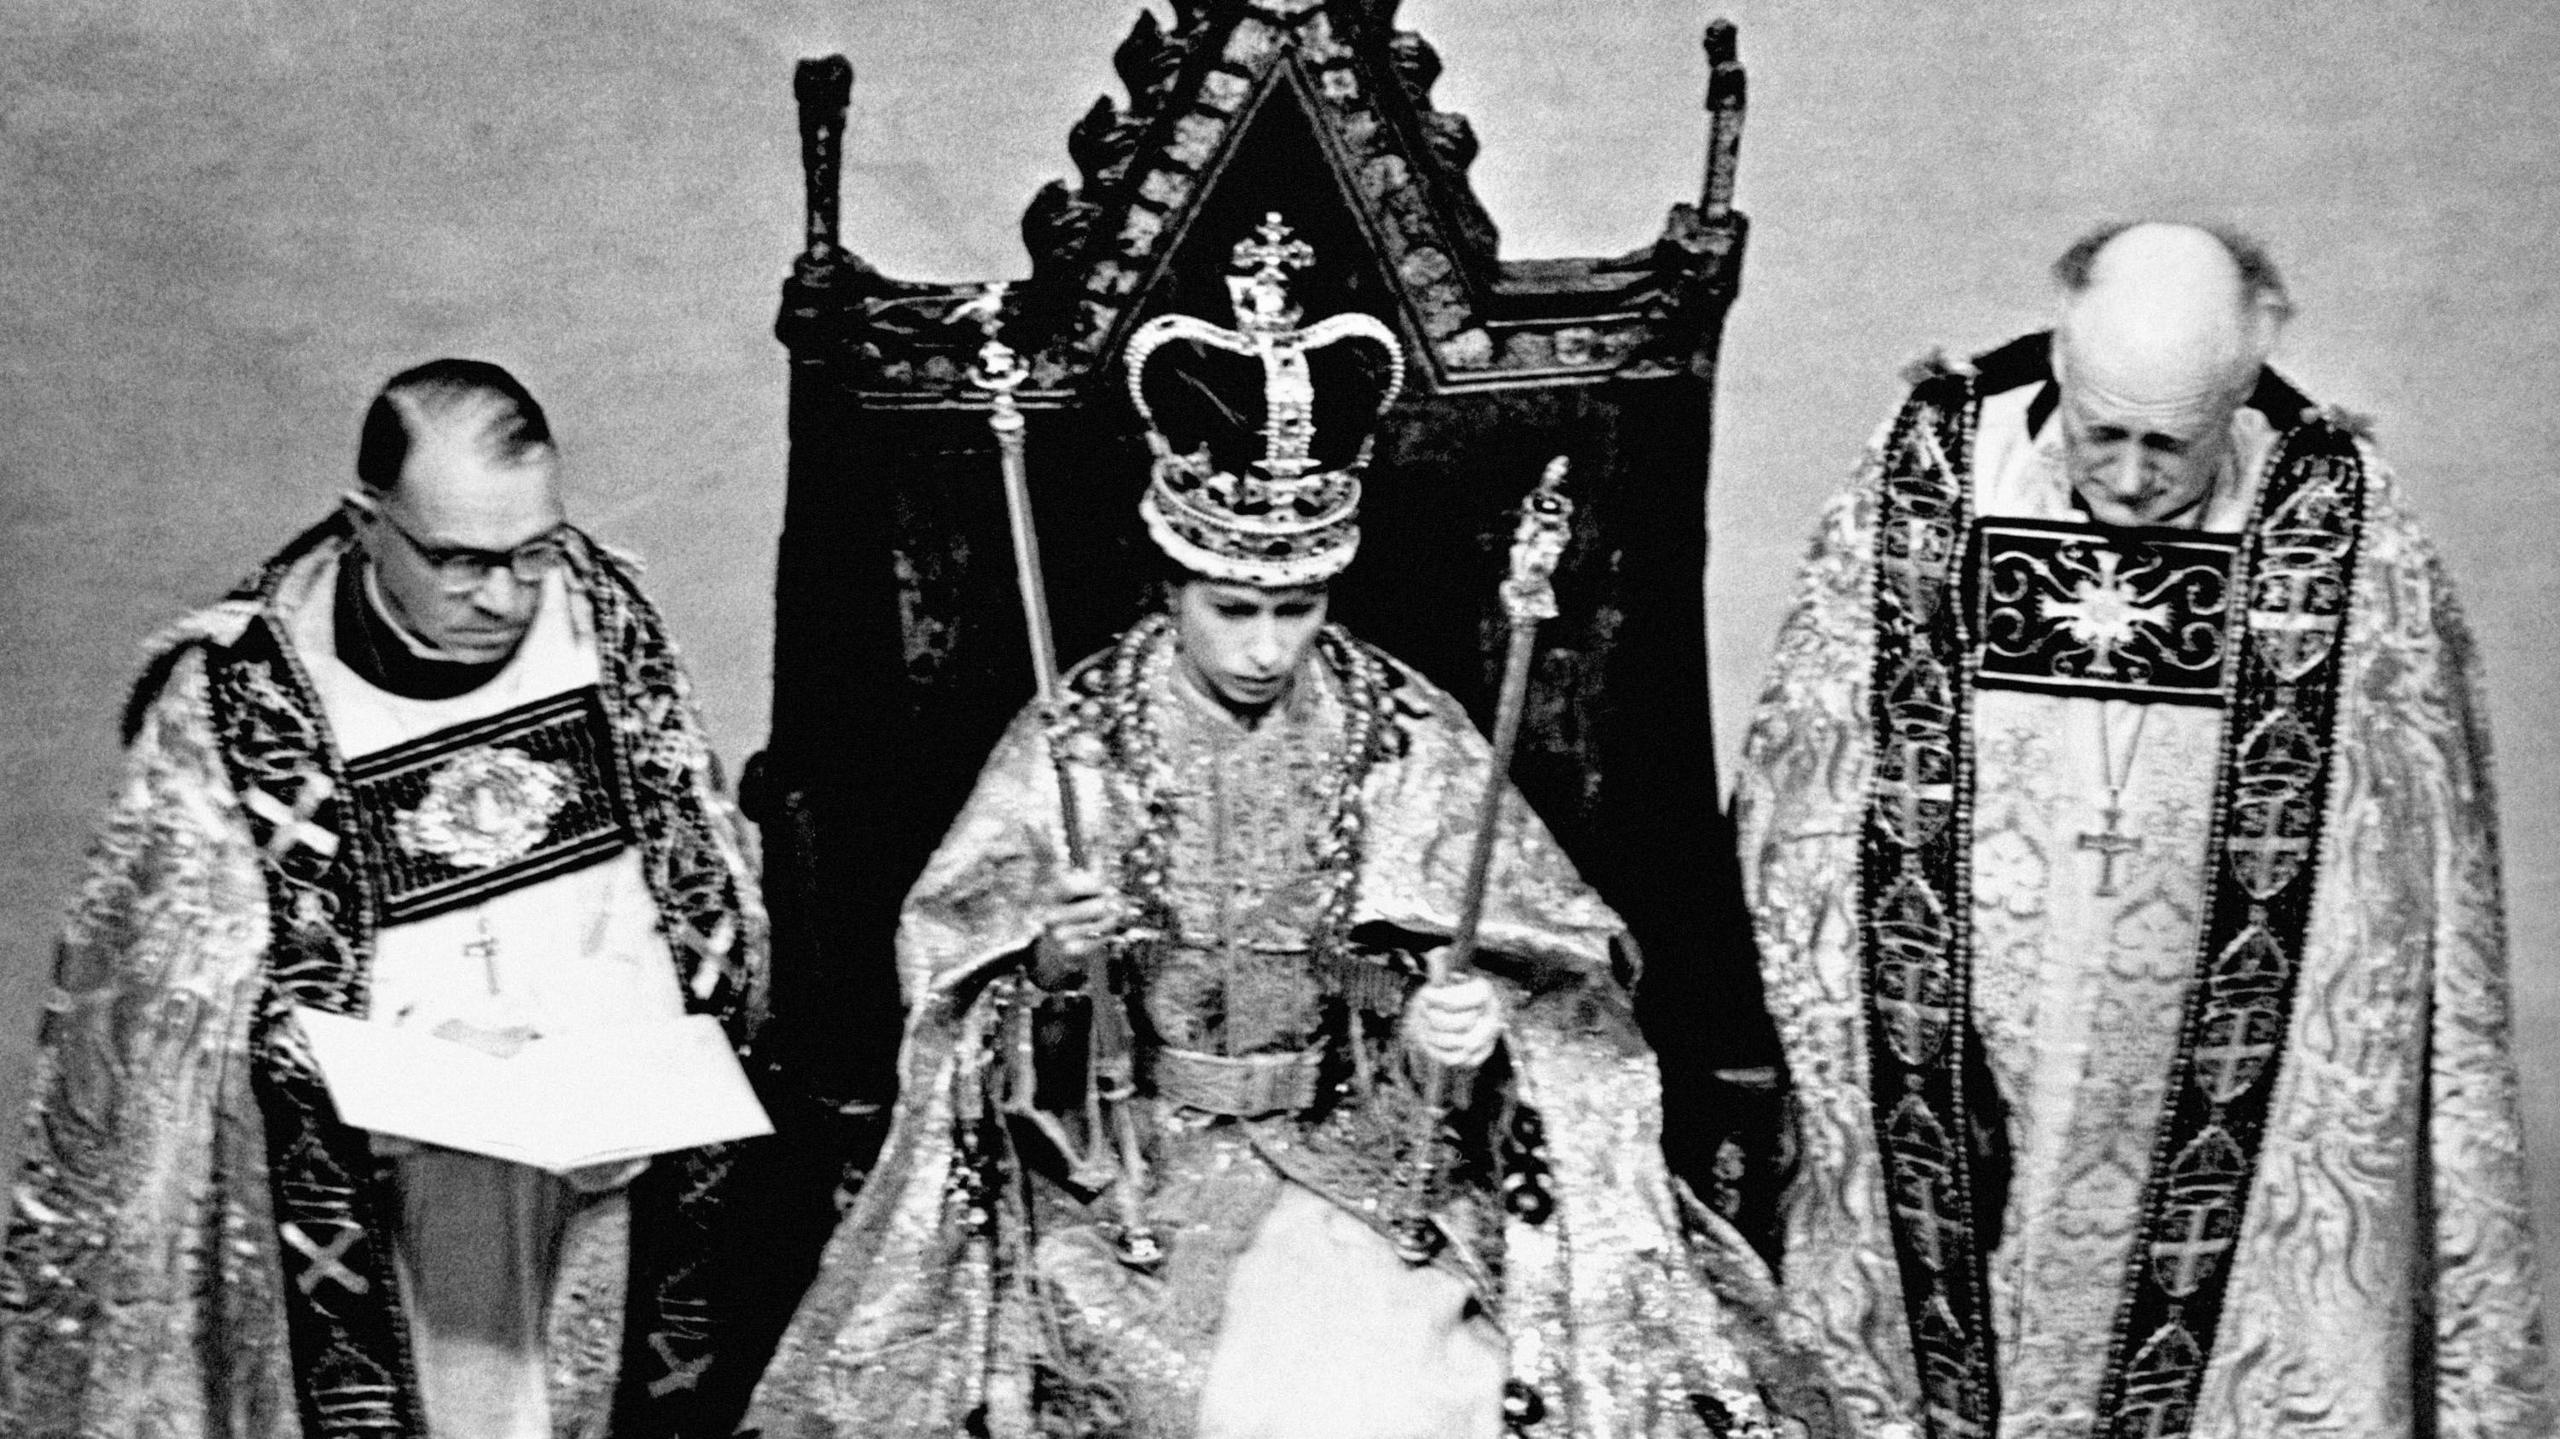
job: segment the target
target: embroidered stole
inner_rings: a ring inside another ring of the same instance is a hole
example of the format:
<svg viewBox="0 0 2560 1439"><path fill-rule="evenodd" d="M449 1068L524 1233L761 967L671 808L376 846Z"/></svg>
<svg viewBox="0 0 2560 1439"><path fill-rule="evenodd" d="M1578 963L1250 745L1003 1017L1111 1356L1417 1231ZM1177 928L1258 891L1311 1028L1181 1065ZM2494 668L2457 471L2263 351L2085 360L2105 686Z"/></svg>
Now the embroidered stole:
<svg viewBox="0 0 2560 1439"><path fill-rule="evenodd" d="M1979 685L2220 705L2226 710L2211 822L2203 924L2097 1407L2109 1439L2165 1439L2186 1433L2213 1343L2290 1018L2328 790L2343 633L2366 484L2353 437L2307 412L2300 396L2269 372L2251 402L2287 428L2269 457L2240 548L2226 561L2210 538L2139 531L2112 545L2098 531L2020 521L1974 522L1970 453L1982 395L1972 372L1936 374L1918 384L1888 434L1876 504L1875 654L1868 715L1875 763L1860 847L1861 956L1872 1105L1905 1308L1928 1426L1935 1439L1987 1439L2001 1413L1986 1265L2000 1201L1972 1137L2002 1121L1976 1111L1986 1097L1971 1009L1972 690ZM2156 593L2179 585L2198 624L2161 626L2126 612L2125 596ZM2043 354L2041 336L1986 360ZM1970 549L1974 577L1957 583Z"/></svg>
<svg viewBox="0 0 2560 1439"><path fill-rule="evenodd" d="M293 1005L363 1015L377 929L412 910L417 894L378 826L360 822L355 787L385 781L377 766L353 773L332 736L315 687L271 613L261 613L232 645L207 647L212 716L227 771L261 852L272 922L265 981L251 1031L251 1084L262 1114L302 1432L314 1439L426 1434L389 1238L400 1204L366 1134L341 1123L289 1016ZM695 747L674 656L654 611L617 564L581 540L571 550L594 614L602 684L572 699L600 705L604 724L578 740L576 719L548 717L636 828L649 887L691 1012L716 1014L742 1040L751 985L740 929L744 901L688 764ZM631 1189L633 1254L663 1245L662 1231L699 1225L728 1157L719 1149L665 1157ZM625 1367L650 1354L672 1371L694 1363L710 1342L696 1274L677 1268L650 1294L633 1291L629 1312L664 1322L634 1324L625 1337ZM336 516L292 541L232 598L268 601L293 565L347 531Z"/></svg>
<svg viewBox="0 0 2560 1439"><path fill-rule="evenodd" d="M364 836L363 852L381 864L372 884L386 924L401 924L484 903L497 896L609 858L635 838L613 764L611 735L597 690L589 685L551 695L497 715L448 728L354 760L348 766L352 820Z"/></svg>

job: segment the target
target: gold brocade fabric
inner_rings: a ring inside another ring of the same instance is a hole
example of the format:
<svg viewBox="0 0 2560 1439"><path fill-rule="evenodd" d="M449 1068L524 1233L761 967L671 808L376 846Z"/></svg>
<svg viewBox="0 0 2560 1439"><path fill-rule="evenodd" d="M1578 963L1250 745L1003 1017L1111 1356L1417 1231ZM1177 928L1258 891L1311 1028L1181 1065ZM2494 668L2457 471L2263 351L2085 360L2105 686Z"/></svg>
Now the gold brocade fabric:
<svg viewBox="0 0 2560 1439"><path fill-rule="evenodd" d="M224 1436L228 1439L296 1439L301 1433L279 1289L285 1271L270 1207L263 1121L247 1078L249 1024L268 943L266 896L253 845L213 749L200 660L181 660L130 749L126 781L90 854L90 872L65 931L32 1092L37 1096L9 1263L0 1277L0 1431L15 1436ZM554 1431L564 1439L604 1434L619 1358L626 1271L622 1206L613 1203L568 1230L546 1328ZM49 1302L42 1289L62 1253L96 1256L74 1309Z"/></svg>
<svg viewBox="0 0 2560 1439"><path fill-rule="evenodd" d="M255 851L214 751L200 662L181 663L137 739L58 951L56 985L31 1088L46 1106L28 1132L29 1178L19 1208L57 1251L105 1256L76 1313L46 1304L41 1288L55 1273L14 1263L0 1277L0 1427L21 1435L300 1434L283 1317L261 1121L246 1083L247 1029L267 940L266 897Z"/></svg>
<svg viewBox="0 0 2560 1439"><path fill-rule="evenodd" d="M1330 889L1321 856L1343 726L1339 698L1327 683L1299 685L1264 723L1247 728L1162 674L1151 680L1149 699L1163 733L1173 817L1167 900L1179 931L1153 947L1139 978L1138 1002L1146 1027L1165 1045L1224 1056L1303 1049L1318 1038L1324 992L1309 944Z"/></svg>
<svg viewBox="0 0 2560 1439"><path fill-rule="evenodd" d="M2087 1429L2108 1354L2088 1337L2109 1332L2135 1236L2157 1116L2166 1092L2200 913L2219 712L2197 706L2136 706L2119 701L1986 691L1978 694L1979 788L1974 817L1973 899L1980 970L1975 1001L1986 1055L2009 1102L2014 1167L2003 1237L1990 1262L2007 1432ZM2105 792L2095 781L2109 746L2091 743L2102 703L2116 712L2114 773L2131 777L2122 796L2125 824L2142 846L2119 858L2104 885L2098 856L2075 842L2098 826Z"/></svg>
<svg viewBox="0 0 2560 1439"><path fill-rule="evenodd" d="M328 1242L278 1219L268 1112L254 1083L253 1024L272 975L279 917L316 930L370 923L308 888L289 906L271 905L264 847L224 762L206 656L232 650L255 625L282 623L270 592L206 608L157 638L124 768L59 943L0 1268L0 1434L33 1439L300 1439L306 1428L288 1336L289 1295L319 1288L313 1269L336 1261ZM625 1354L625 1318L674 1265L633 1263L631 1205L622 1195L581 1203L559 1232L541 1331L546 1403L557 1439L604 1435ZM712 788L708 751L670 653L652 651L668 678L649 678L648 740L661 752L631 756L625 772L674 774L654 796L680 796L707 820L700 864L668 865L688 882L725 885L736 944L725 958L744 991L760 1004L765 950L763 921L728 803ZM425 1439L387 1405L355 1421L384 1439ZM332 553L325 528L288 549L271 571ZM345 1384L323 1357L299 1377ZM291 843L345 844L310 826ZM348 1293L379 1300L384 1288L336 1280ZM632 624L662 650L654 616ZM417 1375L387 1363L391 1380L414 1387ZM592 599L588 615L617 613Z"/></svg>
<svg viewBox="0 0 2560 1439"><path fill-rule="evenodd" d="M2343 648L2338 755L2298 998L2215 1345L2188 1432L2198 1439L2411 1439L2423 1435L2516 1439L2554 1433L2522 1155L2488 755L2473 643L2435 553L2418 531L2388 467L2367 449L2367 522ZM2172 852L2204 853L2176 785L2128 794L2159 833L2159 848L2127 870L2126 894L2066 933L2044 909L2072 832L2089 829L2086 757L2058 743L2063 715L2002 702L1977 716L1982 786L1974 822L1975 1006L2021 1168L1994 1274L2003 1368L2003 1438L2076 1439L2094 1432L2083 1385L2107 1344L2151 1134L2189 953L2178 947L2202 878L2160 873ZM1875 765L1867 727L1878 454L1872 448L1859 478L1826 510L1746 745L1735 807L1769 999L1788 1056L1801 1152L1784 1206L1789 1303L1819 1333L1830 1373L1862 1430L1885 1437L1924 1432L1871 1115L1858 945L1859 832ZM2090 957L2080 1044L2056 1058L2053 984L2027 972ZM2208 743L2174 720L2145 741L2197 759Z"/></svg>
<svg viewBox="0 0 2560 1439"><path fill-rule="evenodd" d="M1163 1268L1146 1275L1120 1264L1108 1244L1109 1197L1082 1202L988 1122L1024 992L1014 964L1030 944L1062 854L1057 777L1038 718L1027 714L1008 732L905 907L899 956L911 1006L898 1114L877 1169L828 1246L820 1272L768 1370L747 1422L771 1436L1190 1435L1233 1274L1283 1188L1312 1193L1365 1225L1383 1222L1384 1177L1419 1102L1382 1072L1317 1117L1286 1114L1241 1121L1143 1100L1151 1173L1145 1213L1168 1243ZM1715 1221L1703 1259L1683 1241L1683 1211L1658 1154L1658 1079L1610 963L1621 928L1515 796L1496 850L1483 940L1515 1006L1506 1043L1513 1095L1541 1112L1556 1213L1536 1226L1504 1214L1483 1177L1439 1209L1456 1240L1441 1266L1464 1277L1499 1324L1513 1379L1534 1388L1545 1411L1534 1435L1693 1436L1767 1432L1758 1379L1801 1386L1803 1368L1785 1368L1767 1278ZM1335 1066L1392 1070L1399 981L1374 1010L1367 1055L1356 1062L1324 1014L1362 1005L1339 969L1375 960L1315 953L1316 919L1333 882L1321 859L1340 754L1344 678L1312 659L1285 708L1251 731L1172 692L1161 666L1140 669L1140 695L1164 743L1172 839L1165 884L1171 932L1135 963L1141 1049L1171 1037L1204 1054L1257 1054L1328 1045ZM1362 781L1354 926L1387 925L1428 940L1451 932L1490 753L1454 700L1387 660L1388 749ZM1071 736L1072 776L1092 856L1108 869L1146 823L1140 783L1100 746Z"/></svg>

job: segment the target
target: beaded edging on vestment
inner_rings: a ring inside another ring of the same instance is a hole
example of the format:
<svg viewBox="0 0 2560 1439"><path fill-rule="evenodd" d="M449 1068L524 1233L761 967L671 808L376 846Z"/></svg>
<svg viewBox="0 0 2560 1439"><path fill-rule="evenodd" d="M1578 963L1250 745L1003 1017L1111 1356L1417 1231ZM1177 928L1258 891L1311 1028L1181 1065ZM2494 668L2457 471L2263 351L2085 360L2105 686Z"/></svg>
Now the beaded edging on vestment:
<svg viewBox="0 0 2560 1439"><path fill-rule="evenodd" d="M1982 525L1970 604L1948 604L1949 574L1971 531L1969 450L1980 403L1970 372L1922 380L1888 434L1879 491L1874 666L1868 714L1876 766L1860 840L1861 941L1873 1108L1909 1330L1932 1434L1959 1439L1995 1432L2000 1406L1984 1269L1992 1210L1973 1151L1966 1068L1972 1053L1969 846L1973 781L1968 699L1974 684L2226 706L2214 811L2207 910L2181 1032L2098 1408L2116 1439L2160 1439L2186 1433L2209 1358L2290 1014L2329 779L2343 625L2366 487L2353 437L2314 417L2293 426L2270 456L2244 546L2225 562L2206 538L2136 534L2130 544L2079 543L2061 527L2006 521ZM2167 625L2136 617L2166 586L2185 590L2156 614Z"/></svg>
<svg viewBox="0 0 2560 1439"><path fill-rule="evenodd" d="M634 839L599 695L589 685L362 757L349 765L352 821L368 838L360 849L386 866L374 879L385 924L406 923L461 908L607 858Z"/></svg>
<svg viewBox="0 0 2560 1439"><path fill-rule="evenodd" d="M1965 484L1976 412L1965 376L1951 374L1924 381L1896 420L1884 453L1874 605L1878 635L1869 704L1877 758L1860 844L1861 904L1869 1057L1876 1127L1908 1320L1930 1424L1939 1439L1971 1439L1991 1432L1998 1405L1986 1267L1985 1204L1973 1163L1966 1064L1973 1054L1966 840L1971 782L1966 726L1971 677L1959 607L1946 601L1969 518Z"/></svg>
<svg viewBox="0 0 2560 1439"><path fill-rule="evenodd" d="M264 990L251 1031L251 1080L264 1120L286 1315L305 1432L312 1437L424 1433L388 1232L399 1207L367 1137L340 1122L289 1013L295 1004L353 1016L365 1012L374 934L387 920L384 878L395 872L381 828L354 822L357 783L331 735L313 685L270 614L260 613L232 645L208 647L208 689L218 746L262 857L272 921ZM607 730L597 779L622 796L690 1012L716 1014L742 1042L753 1020L755 943L742 927L759 921L698 787L703 756L682 678L658 617L618 561L577 535L570 556L594 621L603 680L598 701ZM645 1382L681 1374L709 1347L708 1329L698 1317L701 1276L681 1267L658 1275L658 1292L632 1296L633 1316L624 1362ZM697 1226L728 1155L717 1148L664 1157L632 1188L633 1252L665 1252L667 1229ZM344 541L344 519L334 518L295 540L234 598L267 601L288 570L323 544Z"/></svg>
<svg viewBox="0 0 2560 1439"><path fill-rule="evenodd" d="M2289 430L2268 462L2233 591L2247 602L2230 623L2236 653L2208 852L2208 899L2165 1113L2153 1147L2142 1216L2098 1409L2117 1439L2157 1439L2186 1432L2220 1320L2231 1264L2274 1095L2277 1064L2290 1028L2332 772L2343 635L2367 489L2354 437L2316 418Z"/></svg>

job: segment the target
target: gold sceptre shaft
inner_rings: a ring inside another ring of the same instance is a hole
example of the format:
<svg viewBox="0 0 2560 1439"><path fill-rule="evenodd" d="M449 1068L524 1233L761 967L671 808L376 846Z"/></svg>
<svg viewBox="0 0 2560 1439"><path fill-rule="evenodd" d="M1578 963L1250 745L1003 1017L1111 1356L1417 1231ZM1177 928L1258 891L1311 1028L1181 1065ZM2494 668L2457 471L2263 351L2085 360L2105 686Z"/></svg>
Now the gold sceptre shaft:
<svg viewBox="0 0 2560 1439"><path fill-rule="evenodd" d="M1036 691L1060 799L1063 848L1069 867L1087 868L1088 855L1071 768L1061 743L1064 697L1028 485L1024 416L1014 393L1029 379L1029 366L1000 337L1005 284L998 281L960 313L979 322L985 335L970 382L990 396L989 427L997 440L1008 521ZM1115 943L1096 947L1086 960L1086 986L1090 1009L1086 1102L1087 1144L1077 1145L1054 1119L1027 1102L1023 1109L1060 1149L1078 1183L1105 1183L1112 1193L1119 1221L1118 1251L1124 1264L1152 1269L1164 1257L1161 1241L1144 1219L1141 1202L1147 1174L1130 1101L1134 1098L1133 1036L1112 977Z"/></svg>
<svg viewBox="0 0 2560 1439"><path fill-rule="evenodd" d="M1559 489L1569 468L1568 457L1559 455L1549 462L1537 487L1524 499L1511 550L1509 571L1499 590L1509 626L1509 641L1492 737L1492 759L1479 809L1457 932L1433 966L1432 981L1445 982L1467 976L1473 969L1490 869L1507 796L1509 766L1516 748L1534 659L1537 625L1559 613L1551 580L1569 536L1573 504Z"/></svg>
<svg viewBox="0 0 2560 1439"><path fill-rule="evenodd" d="M1062 696L1056 650L1028 485L1025 440L1026 423L1014 393L1029 377L1028 365L1000 337L1004 283L998 282L963 312L977 319L986 334L970 382L990 395L988 425L998 441L1002 480L1035 689L1044 718L1053 731L1060 720ZM1052 751L1060 766L1063 838L1071 867L1084 868L1085 856L1075 793L1053 742Z"/></svg>
<svg viewBox="0 0 2560 1439"><path fill-rule="evenodd" d="M1509 639L1491 743L1492 750L1455 933L1450 944L1430 955L1428 982L1439 985L1462 979L1474 971L1492 858L1500 837L1510 763L1517 746L1539 624L1559 613L1551 580L1569 536L1572 502L1560 492L1570 461L1560 454L1548 463L1536 488L1524 499L1511 550L1509 571L1498 590L1509 625ZM1445 1240L1429 1210L1443 1155L1442 1131L1459 1077L1436 1064L1429 1070L1423 1132L1415 1136L1400 1212L1394 1224L1396 1250L1410 1265L1426 1263L1438 1253Z"/></svg>

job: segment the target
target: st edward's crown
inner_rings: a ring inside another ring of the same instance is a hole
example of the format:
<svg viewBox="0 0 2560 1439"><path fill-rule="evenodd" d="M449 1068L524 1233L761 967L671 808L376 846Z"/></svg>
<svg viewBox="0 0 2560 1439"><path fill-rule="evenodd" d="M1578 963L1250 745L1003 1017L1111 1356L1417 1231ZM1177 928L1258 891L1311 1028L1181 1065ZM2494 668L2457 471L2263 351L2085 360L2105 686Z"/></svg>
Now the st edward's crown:
<svg viewBox="0 0 2560 1439"><path fill-rule="evenodd" d="M1153 540L1179 564L1207 578L1275 588L1322 583L1349 565L1359 543L1360 473L1369 458L1374 426L1402 389L1404 368L1400 345L1386 325L1368 314L1346 311L1300 327L1301 307L1288 291L1287 271L1309 267L1315 253L1273 213L1236 248L1228 289L1238 328L1228 329L1185 314L1158 315L1135 331L1124 357L1131 400L1145 423L1154 462L1140 511Z"/></svg>

